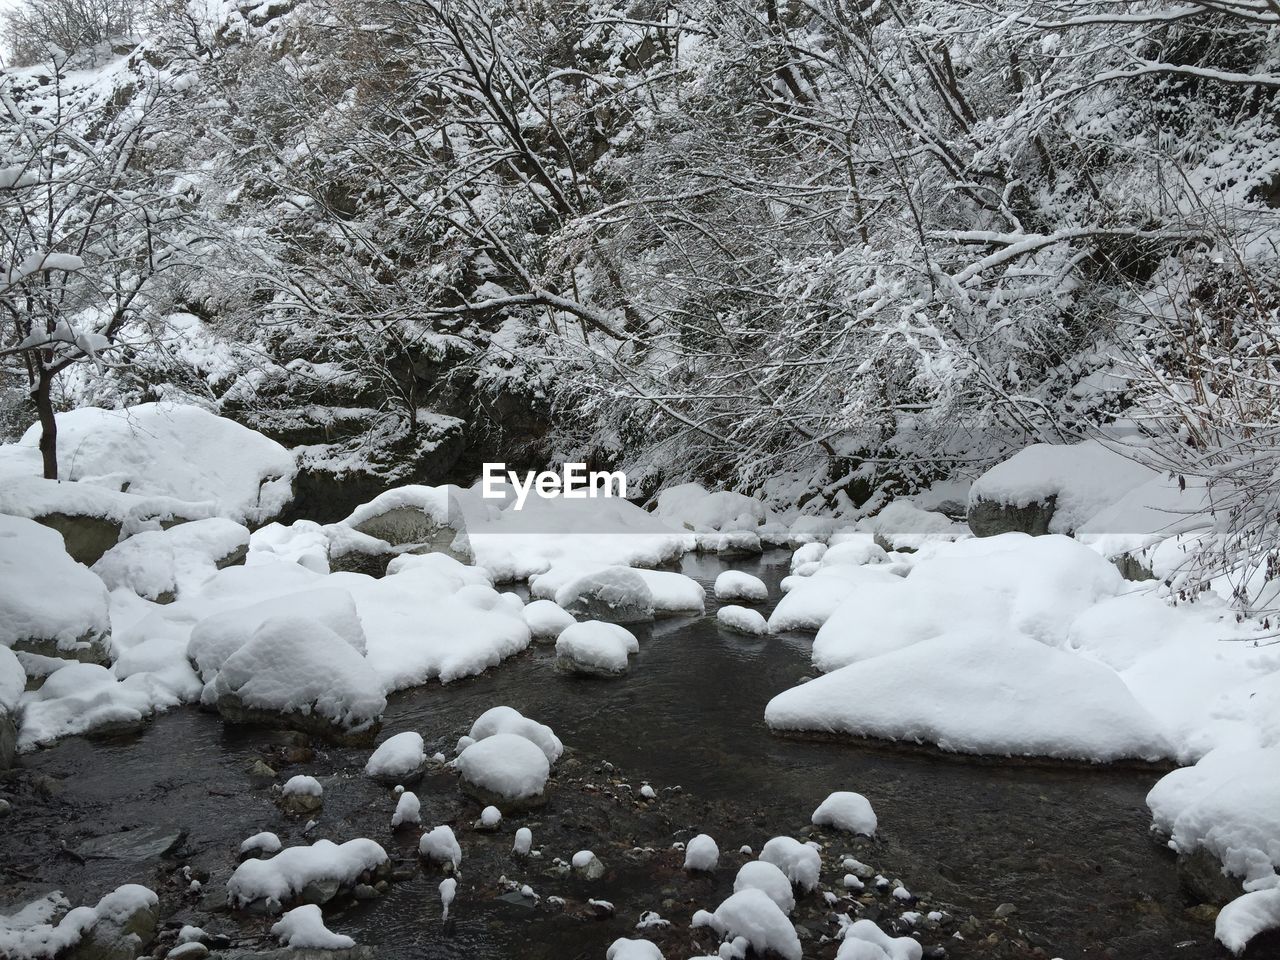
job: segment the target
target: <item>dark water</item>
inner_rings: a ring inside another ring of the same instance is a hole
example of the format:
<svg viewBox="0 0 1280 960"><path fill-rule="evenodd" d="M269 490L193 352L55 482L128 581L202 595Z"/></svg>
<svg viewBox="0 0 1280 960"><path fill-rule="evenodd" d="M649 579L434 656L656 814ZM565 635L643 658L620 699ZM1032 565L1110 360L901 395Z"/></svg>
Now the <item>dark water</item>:
<svg viewBox="0 0 1280 960"><path fill-rule="evenodd" d="M383 733L413 729L445 753L481 711L504 702L553 727L568 749L550 806L488 835L468 830L479 806L460 797L448 772L435 772L418 787L425 824L452 822L465 850L461 884L451 924L440 924L436 874L416 874L379 901L357 905L330 923L390 960L426 958L601 958L613 938L629 934L641 910L655 909L682 928L696 907L712 908L729 892L743 843L756 848L778 833L809 837L808 814L833 789L857 790L869 797L881 821L875 842L826 837L829 854L847 850L936 903L986 919L1000 903L1018 908L1001 935L1063 957L1201 958L1225 956L1208 925L1187 915L1170 855L1150 839L1144 797L1157 774L1122 770L1016 767L774 738L761 721L767 700L809 672L807 638L746 639L717 629L710 587L723 562L690 556L683 570L708 586L708 617L637 629L642 649L623 680L593 681L557 674L548 648L538 648L478 678L393 697ZM159 889L173 923L192 922L239 937L264 936L263 924L222 913L212 917L240 840L261 829L275 830L288 845L309 838L371 836L410 866L418 834L393 838L387 826L394 802L387 791L358 775L367 751L319 748L314 758L288 766L272 735L227 728L214 717L185 709L156 719L139 734L109 740L71 740L27 758L22 778L0 786L18 808L0 827L0 907L57 886L78 902L90 902L119 883L137 881ZM189 831L177 858L136 862L68 855L88 837L155 823ZM304 820L283 815L245 769L260 757L286 775L311 772L323 780L327 802L316 829L304 838ZM704 830L718 840L722 867L713 878L687 878L670 844ZM596 850L610 872L594 884L546 875L551 856L569 858L581 847ZM567 900L564 911L502 898L501 874ZM522 864L508 855L514 828L531 824L545 859ZM734 567L756 571L776 588L789 556L780 552ZM707 940L668 931L667 960L705 951ZM618 916L606 921L586 920L588 896L611 900ZM983 949L951 940L949 930L932 937L956 955L988 955ZM186 893L182 864L209 873L202 893ZM829 957L835 952L816 929L805 956ZM824 859L824 886L839 882L838 858ZM643 780L660 792L652 805L634 797ZM43 794L33 774L60 780Z"/></svg>

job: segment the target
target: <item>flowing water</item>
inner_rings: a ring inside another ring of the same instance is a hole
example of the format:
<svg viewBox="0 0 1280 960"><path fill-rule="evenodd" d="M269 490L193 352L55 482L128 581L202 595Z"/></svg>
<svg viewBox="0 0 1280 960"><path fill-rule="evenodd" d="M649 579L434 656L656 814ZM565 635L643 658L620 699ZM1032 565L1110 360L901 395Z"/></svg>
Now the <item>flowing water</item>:
<svg viewBox="0 0 1280 960"><path fill-rule="evenodd" d="M637 628L642 648L625 678L605 681L564 676L554 669L551 649L538 647L477 678L397 694L388 710L383 734L415 729L446 754L482 710L503 703L552 726L568 748L549 806L486 835L469 830L479 806L460 796L447 770L432 771L418 787L425 824L452 822L464 848L461 883L450 923L441 924L434 871L415 871L380 900L356 904L331 920L332 927L376 948L379 958L601 958L614 937L630 935L641 910L656 909L676 925L661 933L668 960L704 953L710 940L685 932L694 908L712 908L730 892L741 844L757 849L773 835L818 836L833 854L847 850L947 911L989 920L998 905L1011 903L1017 911L991 928L1003 947L952 938L955 927L921 936L927 945L944 945L951 955L1173 958L1221 957L1209 923L1193 920L1179 890L1172 856L1150 838L1144 796L1158 774L1131 770L970 763L926 754L773 737L761 720L767 699L810 673L807 637L743 638L717 628L710 584L727 563L712 557L687 557L682 570L708 587L708 616ZM368 751L317 747L314 757L287 754L287 739L265 731L238 730L196 710L179 710L124 736L70 740L25 758L22 776L0 784L14 799L16 813L0 823L0 907L56 887L87 903L121 882L144 882L159 890L172 924L191 922L266 946L265 924L217 910L239 841L260 829L275 830L288 845L317 837L373 836L409 871L418 833L393 838L387 826L394 799L359 773ZM326 787L325 806L313 831L304 835L305 819L282 815L265 784L245 772L260 757L286 775L312 772ZM829 791L853 789L869 797L880 819L878 838L856 841L812 831L807 816ZM167 858L80 857L86 838L144 826L187 831L180 848ZM709 832L722 848L721 869L711 877L687 877L671 843ZM829 910L815 896L803 917L807 957L831 957ZM593 848L610 871L595 883L556 875L550 860ZM790 555L778 551L732 567L762 575L775 595ZM521 863L508 854L515 825L531 824L544 859ZM506 893L497 883L501 874L567 900L563 909ZM598 921L587 899L611 900L617 916ZM183 864L208 878L201 892L187 892ZM823 885L839 883L838 858L825 858ZM645 780L659 793L651 804L636 795Z"/></svg>

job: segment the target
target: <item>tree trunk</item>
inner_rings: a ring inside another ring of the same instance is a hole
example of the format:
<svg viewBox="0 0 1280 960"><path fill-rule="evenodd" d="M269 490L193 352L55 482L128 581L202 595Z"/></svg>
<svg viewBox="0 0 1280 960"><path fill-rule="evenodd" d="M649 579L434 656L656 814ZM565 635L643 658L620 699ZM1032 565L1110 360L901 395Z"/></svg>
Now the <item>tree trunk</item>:
<svg viewBox="0 0 1280 960"><path fill-rule="evenodd" d="M32 391L31 395L36 407L42 430L39 445L43 462L43 476L47 479L58 479L57 443L57 425L51 397L52 377L42 370L36 386Z"/></svg>

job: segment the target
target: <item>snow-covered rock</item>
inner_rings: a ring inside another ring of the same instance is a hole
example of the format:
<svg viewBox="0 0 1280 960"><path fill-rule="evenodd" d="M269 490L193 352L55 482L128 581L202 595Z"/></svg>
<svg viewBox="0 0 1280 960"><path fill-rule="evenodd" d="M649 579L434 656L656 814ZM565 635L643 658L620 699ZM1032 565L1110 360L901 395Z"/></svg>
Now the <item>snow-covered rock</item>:
<svg viewBox="0 0 1280 960"><path fill-rule="evenodd" d="M753 950L759 955L773 954L785 960L802 960L802 947L795 929L784 912L762 890L746 888L731 895L713 913L698 911L693 918L693 926L708 926L725 940L731 941L739 937L745 938Z"/></svg>
<svg viewBox="0 0 1280 960"><path fill-rule="evenodd" d="M968 526L954 521L942 514L925 510L905 500L895 500L874 516L862 522L858 527L871 531L881 546L893 551L914 551L931 542L952 540L971 535Z"/></svg>
<svg viewBox="0 0 1280 960"><path fill-rule="evenodd" d="M522 810L545 803L544 791L550 771L550 765L542 749L525 737L510 733L498 733L472 744L462 751L454 763L460 774L462 788L483 803L494 805L507 812Z"/></svg>
<svg viewBox="0 0 1280 960"><path fill-rule="evenodd" d="M924 948L918 941L910 937L892 937L871 920L862 919L854 922L845 929L843 940L836 954L836 960L921 960Z"/></svg>
<svg viewBox="0 0 1280 960"><path fill-rule="evenodd" d="M513 853L519 856L526 856L531 852L533 838L532 831L526 827L521 827L516 832L513 843Z"/></svg>
<svg viewBox="0 0 1280 960"><path fill-rule="evenodd" d="M659 948L649 940L620 938L613 942L607 950L605 960L664 960L664 956Z"/></svg>
<svg viewBox="0 0 1280 960"><path fill-rule="evenodd" d="M393 830L397 829L403 826L418 826L421 821L421 803L416 794L410 791L405 791L400 794L391 821L391 826Z"/></svg>
<svg viewBox="0 0 1280 960"><path fill-rule="evenodd" d="M286 812L297 814L310 814L319 810L323 803L323 788L317 779L308 775L294 775L281 787L281 805Z"/></svg>
<svg viewBox="0 0 1280 960"><path fill-rule="evenodd" d="M31 520L0 514L0 584L0 646L44 656L106 663L110 630L108 590L99 578L67 554L60 534Z"/></svg>
<svg viewBox="0 0 1280 960"><path fill-rule="evenodd" d="M306 904L288 911L271 928L271 933L279 939L281 944L293 950L338 950L352 948L356 944L352 938L331 932L324 924L321 908L314 904Z"/></svg>
<svg viewBox="0 0 1280 960"><path fill-rule="evenodd" d="M250 836L240 844L239 851L241 857L257 856L262 854L271 855L279 852L282 848L282 844L276 833L264 831Z"/></svg>
<svg viewBox="0 0 1280 960"><path fill-rule="evenodd" d="M652 621L655 613L654 597L648 584L638 571L625 567L615 566L592 572L573 579L557 590L554 597L556 604L580 620L602 620L619 624L626 624Z"/></svg>
<svg viewBox="0 0 1280 960"><path fill-rule="evenodd" d="M468 538L463 508L459 502L459 488L448 486L407 485L389 490L359 507L343 522L356 531L398 547L410 546L426 551L443 553L470 564L475 558Z"/></svg>
<svg viewBox="0 0 1280 960"><path fill-rule="evenodd" d="M17 712L21 697L25 689L26 675L21 663L8 647L0 645L0 770L6 770L11 766L17 749Z"/></svg>
<svg viewBox="0 0 1280 960"><path fill-rule="evenodd" d="M736 605L727 605L719 608L717 612L717 623L722 627L733 632L751 636L765 636L769 631L768 623L759 611Z"/></svg>
<svg viewBox="0 0 1280 960"><path fill-rule="evenodd" d="M1121 448L1094 439L1071 445L1033 444L984 473L970 488L967 523L976 535L983 537L1014 531L1037 535L1048 533L1072 534L1092 517L1156 475L1156 471L1122 455Z"/></svg>
<svg viewBox="0 0 1280 960"><path fill-rule="evenodd" d="M523 615L534 640L543 642L554 641L564 629L575 622L575 618L550 599L536 599L524 607Z"/></svg>
<svg viewBox="0 0 1280 960"><path fill-rule="evenodd" d="M759 578L741 571L733 570L725 570L717 576L714 586L714 592L717 599L722 601L763 602L768 601L768 590L763 581Z"/></svg>
<svg viewBox="0 0 1280 960"><path fill-rule="evenodd" d="M152 675L142 674L120 681L106 668L98 664L71 662L53 672L39 689L24 694L21 703L21 722L18 739L18 750L27 750L40 745L47 745L60 738L108 728L132 728L156 710L175 706L181 701Z"/></svg>
<svg viewBox="0 0 1280 960"><path fill-rule="evenodd" d="M446 825L439 825L423 835L419 842L419 855L433 862L451 865L454 870L460 866L462 858L461 848L451 828Z"/></svg>
<svg viewBox="0 0 1280 960"><path fill-rule="evenodd" d="M713 838L706 834L699 834L686 843L684 869L694 871L710 871L715 869L719 860L719 849Z"/></svg>
<svg viewBox="0 0 1280 960"><path fill-rule="evenodd" d="M1215 920L1215 937L1235 955L1240 955L1254 937L1263 932L1280 928L1280 886L1251 891L1224 906Z"/></svg>
<svg viewBox="0 0 1280 960"><path fill-rule="evenodd" d="M755 860L744 863L736 875L733 887L735 893L747 889L754 889L762 891L776 904L783 913L789 915L794 908L795 897L791 881L785 873L774 863L762 860Z"/></svg>
<svg viewBox="0 0 1280 960"><path fill-rule="evenodd" d="M638 641L631 632L616 624L595 620L588 620L571 625L562 631L556 641L556 666L567 672L609 677L619 676L628 670L628 656L639 651Z"/></svg>
<svg viewBox="0 0 1280 960"><path fill-rule="evenodd" d="M50 893L8 916L0 915L0 956L17 960L43 960L54 957L85 958L139 957L154 936L158 920L158 896L147 887L127 883L101 898L94 907L82 906L69 909L70 903L58 890ZM59 913L63 914L56 924L52 921Z"/></svg>
<svg viewBox="0 0 1280 960"><path fill-rule="evenodd" d="M244 561L249 548L250 532L245 526L223 518L210 518L181 524L165 530L139 532L108 550L91 568L110 589L124 588L145 599L161 603L171 602L176 596L199 588L219 570Z"/></svg>
<svg viewBox="0 0 1280 960"><path fill-rule="evenodd" d="M824 567L820 566L812 575L792 580L787 591L775 608L768 621L769 629L774 632L819 630L842 604L858 589L879 585L895 586L903 579L893 574L885 565L839 565Z"/></svg>
<svg viewBox="0 0 1280 960"><path fill-rule="evenodd" d="M776 696L766 707L766 722L775 730L812 731L932 743L947 751L1004 755L1029 755L1104 762L1128 758L1154 760L1170 755L1170 745L1156 721L1109 668L1047 646L1024 635L980 630L958 630L847 666Z"/></svg>
<svg viewBox="0 0 1280 960"><path fill-rule="evenodd" d="M385 871L389 863L386 852L374 841L361 838L338 844L322 839L309 846L297 846L284 849L269 859L250 859L240 863L226 883L228 903L236 907L244 907L256 901L278 908L297 900L308 886L337 885L333 892L353 887L362 877Z"/></svg>
<svg viewBox="0 0 1280 960"><path fill-rule="evenodd" d="M207 689L205 696L228 721L291 726L344 742L366 742L376 735L386 703L380 682L363 657L347 641L321 623L301 616L268 618L255 632L251 640L228 657Z"/></svg>
<svg viewBox="0 0 1280 960"><path fill-rule="evenodd" d="M768 841L761 850L758 860L772 864L784 873L790 882L805 892L816 888L821 868L821 857L815 848L790 837L778 836Z"/></svg>
<svg viewBox="0 0 1280 960"><path fill-rule="evenodd" d="M653 513L674 524L699 533L712 532L753 531L767 521L768 513L763 503L756 498L730 491L709 491L696 481L666 488L658 496Z"/></svg>
<svg viewBox="0 0 1280 960"><path fill-rule="evenodd" d="M523 716L520 712L509 706L497 706L486 711L473 723L468 735L472 742L480 741L500 733L521 736L533 743L543 752L549 764L554 764L563 753L563 745L550 727Z"/></svg>
<svg viewBox="0 0 1280 960"><path fill-rule="evenodd" d="M416 732L406 731L392 736L379 745L365 764L364 773L373 779L390 784L409 783L421 778L426 759L423 737Z"/></svg>
<svg viewBox="0 0 1280 960"><path fill-rule="evenodd" d="M867 836L874 836L877 828L877 818L869 801L861 794L849 791L838 791L829 795L812 814L811 823L821 826L831 826L839 830Z"/></svg>

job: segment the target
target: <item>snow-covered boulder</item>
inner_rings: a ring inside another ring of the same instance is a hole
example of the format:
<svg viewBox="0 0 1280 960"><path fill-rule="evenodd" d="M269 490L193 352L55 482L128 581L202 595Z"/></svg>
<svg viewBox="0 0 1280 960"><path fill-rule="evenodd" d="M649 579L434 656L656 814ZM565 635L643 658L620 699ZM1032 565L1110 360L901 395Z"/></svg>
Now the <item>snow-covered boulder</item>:
<svg viewBox="0 0 1280 960"><path fill-rule="evenodd" d="M554 641L564 629L575 622L575 618L552 600L546 599L536 599L524 607L523 614L534 641L549 642Z"/></svg>
<svg viewBox="0 0 1280 960"><path fill-rule="evenodd" d="M702 909L695 914L691 923L695 927L704 926L713 929L723 940L732 941L740 937L745 938L752 950L759 956L775 955L783 960L801 960L802 948L798 935L787 916L768 895L759 889L747 888L730 895L712 914Z"/></svg>
<svg viewBox="0 0 1280 960"><path fill-rule="evenodd" d="M769 631L768 623L759 611L736 605L721 606L717 612L717 623L722 627L733 632L750 636L765 636Z"/></svg>
<svg viewBox="0 0 1280 960"><path fill-rule="evenodd" d="M677 526L682 526L699 534L741 531L754 531L768 520L768 511L762 502L754 497L730 491L709 491L699 483L691 482L668 488L660 493L654 508L654 514Z"/></svg>
<svg viewBox="0 0 1280 960"><path fill-rule="evenodd" d="M1103 665L1051 648L1017 632L958 630L847 666L775 696L766 707L766 723L776 731L813 731L934 744L947 751L982 754L1037 756L1103 762L1131 758L1154 760L1170 755L1170 746L1156 720L1135 699L1119 676Z"/></svg>
<svg viewBox="0 0 1280 960"><path fill-rule="evenodd" d="M465 792L487 805L496 806L506 814L542 805L545 801L544 792L551 767L542 749L525 737L516 734L499 733L467 746L453 763L461 775L460 784Z"/></svg>
<svg viewBox="0 0 1280 960"><path fill-rule="evenodd" d="M17 748L17 712L21 696L25 688L26 680L25 671L17 658L7 646L0 646L0 770L8 769L12 764Z"/></svg>
<svg viewBox="0 0 1280 960"><path fill-rule="evenodd" d="M355 941L350 937L333 933L325 926L320 906L313 904L305 904L289 911L271 927L271 933L279 939L282 944L292 950L321 950L326 951L347 949L355 946Z"/></svg>
<svg viewBox="0 0 1280 960"><path fill-rule="evenodd" d="M241 908L259 904L266 912L278 912L283 907L300 900L321 904L362 882L370 882L390 874L390 861L384 849L371 839L354 839L341 844L322 839L309 846L297 846L284 849L269 859L249 859L239 865L226 883L228 904Z"/></svg>
<svg viewBox="0 0 1280 960"><path fill-rule="evenodd" d="M690 871L710 871L715 869L719 860L719 849L713 838L706 834L699 834L687 842L685 849L684 869Z"/></svg>
<svg viewBox="0 0 1280 960"><path fill-rule="evenodd" d="M888 584L894 586L903 579L896 576L883 565L837 565L829 567L820 567L813 575L792 580L790 588L776 606L768 621L769 630L775 632L819 630L857 588L874 584Z"/></svg>
<svg viewBox="0 0 1280 960"><path fill-rule="evenodd" d="M409 731L393 735L378 746L366 763L364 770L365 774L375 780L389 784L411 783L421 778L426 761L423 737L415 732Z"/></svg>
<svg viewBox="0 0 1280 960"><path fill-rule="evenodd" d="M316 778L308 775L294 775L281 787L280 805L286 812L301 815L314 813L323 806L323 787Z"/></svg>
<svg viewBox="0 0 1280 960"><path fill-rule="evenodd" d="M0 645L19 651L43 656L106 663L110 630L108 590L99 578L67 554L60 534L31 520L0 514L0 611Z"/></svg>
<svg viewBox="0 0 1280 960"><path fill-rule="evenodd" d="M462 850L452 829L446 825L439 825L422 835L419 842L419 855L433 862L448 864L455 870L459 867L462 860Z"/></svg>
<svg viewBox="0 0 1280 960"><path fill-rule="evenodd" d="M727 570L718 575L714 585L715 598L722 601L766 602L769 598L767 587L761 579L741 571Z"/></svg>
<svg viewBox="0 0 1280 960"><path fill-rule="evenodd" d="M125 884L101 898L95 906L82 906L70 909L71 904L59 891L55 891L25 906L10 916L0 916L0 956L17 960L44 960L55 956L67 960L114 960L141 956L155 935L158 921L158 897L151 889L135 884ZM52 918L61 914L56 924Z"/></svg>
<svg viewBox="0 0 1280 960"><path fill-rule="evenodd" d="M369 742L377 733L386 701L380 682L363 657L347 641L320 622L303 616L269 618L254 633L252 639L226 659L204 695L229 722L293 727L341 742Z"/></svg>
<svg viewBox="0 0 1280 960"><path fill-rule="evenodd" d="M757 860L744 863L736 875L733 887L735 893L745 889L756 889L763 892L788 916L794 908L795 897L791 881L785 873L774 863L762 860Z"/></svg>
<svg viewBox="0 0 1280 960"><path fill-rule="evenodd" d="M605 960L664 960L664 956L659 948L649 940L620 938L613 942L607 950Z"/></svg>
<svg viewBox="0 0 1280 960"><path fill-rule="evenodd" d="M498 734L512 734L523 737L536 745L544 754L549 764L554 764L563 753L563 745L550 727L525 717L512 707L503 705L491 708L479 716L470 728L468 736L473 743Z"/></svg>
<svg viewBox="0 0 1280 960"><path fill-rule="evenodd" d="M637 570L619 566L615 566L592 572L572 580L556 590L555 603L579 620L603 620L619 624L626 624L652 621L655 614L654 597L649 585Z"/></svg>
<svg viewBox="0 0 1280 960"><path fill-rule="evenodd" d="M1215 920L1215 937L1234 954L1238 956L1243 953L1255 936L1269 930L1280 929L1280 886L1254 890L1241 896L1224 906Z"/></svg>
<svg viewBox="0 0 1280 960"><path fill-rule="evenodd" d="M244 561L249 549L250 533L246 527L224 518L210 518L181 524L165 530L139 532L108 550L91 568L111 590L123 588L145 599L160 603L171 603L178 595L198 589L219 570Z"/></svg>
<svg viewBox="0 0 1280 960"><path fill-rule="evenodd" d="M859 527L874 533L875 542L887 550L907 552L914 551L931 542L953 540L970 535L970 529L965 525L954 521L942 514L924 510L904 500L895 500L873 517L862 522Z"/></svg>
<svg viewBox="0 0 1280 960"><path fill-rule="evenodd" d="M792 884L807 892L817 887L821 866L821 857L815 848L790 837L778 836L768 841L761 850L758 860L772 864L784 873Z"/></svg>
<svg viewBox="0 0 1280 960"><path fill-rule="evenodd" d="M457 488L445 486L408 485L389 490L357 508L344 522L355 531L397 547L410 547L422 552L440 552L466 563L473 563L474 557L468 537L462 508L459 504Z"/></svg>
<svg viewBox="0 0 1280 960"><path fill-rule="evenodd" d="M421 802L415 793L411 791L403 791L397 799L397 804L392 816L391 827L394 830L407 826L418 826L421 821Z"/></svg>
<svg viewBox="0 0 1280 960"><path fill-rule="evenodd" d="M176 706L181 700L153 675L143 674L119 680L105 667L92 663L71 662L55 670L39 689L23 694L18 746L22 750L51 743L60 738L96 730L133 728L156 710Z"/></svg>
<svg viewBox="0 0 1280 960"><path fill-rule="evenodd" d="M886 933L872 920L862 919L854 922L845 929L844 938L836 954L836 960L921 960L923 953L923 945L912 937L893 937Z"/></svg>
<svg viewBox="0 0 1280 960"><path fill-rule="evenodd" d="M556 667L562 671L604 677L616 677L625 673L629 667L628 656L639 652L639 643L632 633L619 625L596 620L587 620L573 625L562 631L556 641Z"/></svg>
<svg viewBox="0 0 1280 960"><path fill-rule="evenodd" d="M1073 534L1081 525L1134 488L1152 479L1157 472L1128 458L1115 448L1094 439L1071 445L1033 444L984 473L970 488L967 523L975 535L983 537L1014 531L1037 535L1049 533Z"/></svg>
<svg viewBox="0 0 1280 960"><path fill-rule="evenodd" d="M843 831L868 836L874 836L877 828L877 818L869 801L861 794L849 791L838 791L829 795L812 814L811 821L816 826L830 826Z"/></svg>

